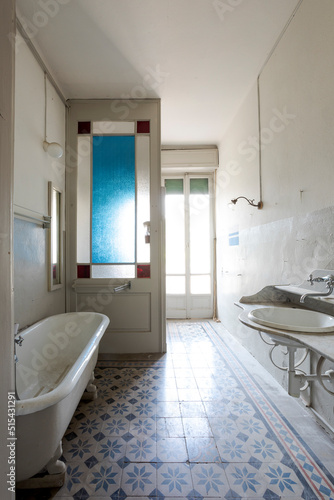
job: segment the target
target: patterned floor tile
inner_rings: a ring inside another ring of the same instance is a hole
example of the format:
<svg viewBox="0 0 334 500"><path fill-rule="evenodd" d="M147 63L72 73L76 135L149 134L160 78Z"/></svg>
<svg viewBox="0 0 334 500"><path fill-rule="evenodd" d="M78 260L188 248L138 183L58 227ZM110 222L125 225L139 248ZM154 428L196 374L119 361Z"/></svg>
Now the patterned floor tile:
<svg viewBox="0 0 334 500"><path fill-rule="evenodd" d="M127 459L131 462L149 462L156 458L157 454L157 444L155 440L149 437L140 437L136 436L127 443L126 450L126 455Z"/></svg>
<svg viewBox="0 0 334 500"><path fill-rule="evenodd" d="M113 500L140 499L163 500L239 499L334 500L334 441L318 425L308 412L263 373L263 368L231 338L222 325L211 322L168 322L167 328L169 352L160 358L138 359L100 360L95 371L95 382L98 388L98 398L93 401L80 402L63 439L63 458L66 462L67 474L64 486L47 497L80 500L109 498ZM18 500L46 500L47 492L40 496L28 491L25 497L21 490L17 496Z"/></svg>
<svg viewBox="0 0 334 500"><path fill-rule="evenodd" d="M97 441L90 436L86 438L76 437L68 442L65 438L62 440L63 448L63 456L67 462L83 462L88 459L95 454L96 449L97 445Z"/></svg>
<svg viewBox="0 0 334 500"><path fill-rule="evenodd" d="M129 431L130 425L130 420L124 417L111 417L111 418L105 421L102 425L101 430L104 434L106 436L121 436Z"/></svg>
<svg viewBox="0 0 334 500"><path fill-rule="evenodd" d="M283 460L284 456L277 444L273 439L261 436L261 437L251 436L247 441L247 446L250 452L252 457L262 462L279 462Z"/></svg>
<svg viewBox="0 0 334 500"><path fill-rule="evenodd" d="M254 417L256 411L251 404L245 401L234 399L227 404L227 411L229 411L229 413L238 417L241 416Z"/></svg>
<svg viewBox="0 0 334 500"><path fill-rule="evenodd" d="M268 431L263 422L258 418L251 418L244 416L239 418L235 420L235 424L241 432L245 433L249 436L253 436L259 438L266 435Z"/></svg>
<svg viewBox="0 0 334 500"><path fill-rule="evenodd" d="M145 436L149 437L156 434L156 420L155 418L147 417L141 418L143 417L136 417L135 419L131 420L130 425L129 431L132 435L137 436Z"/></svg>
<svg viewBox="0 0 334 500"><path fill-rule="evenodd" d="M246 443L243 439L238 438L236 434L227 439L220 438L216 440L216 445L218 449L222 462L227 463L245 462L249 462L251 458L251 454L248 447Z"/></svg>
<svg viewBox="0 0 334 500"><path fill-rule="evenodd" d="M57 491L56 497L66 498L71 497L80 490L87 474L88 470L84 463L80 462L81 463L68 464L66 468L66 477L65 481L64 486Z"/></svg>
<svg viewBox="0 0 334 500"><path fill-rule="evenodd" d="M154 418L156 417L156 403L155 403L151 401L147 402L148 401L139 401L133 405L132 410L132 415L136 418L142 417L143 418L147 417Z"/></svg>
<svg viewBox="0 0 334 500"><path fill-rule="evenodd" d="M225 473L224 468L222 464L194 464L191 468L191 474L192 476L194 489L205 498L212 497L225 498L225 496L228 492L230 488Z"/></svg>
<svg viewBox="0 0 334 500"><path fill-rule="evenodd" d="M123 470L123 474L121 482L121 487L122 491L124 491L126 495L133 497L134 496L138 497L151 495L156 489L157 479L157 469L154 464L142 463L131 463Z"/></svg>
<svg viewBox="0 0 334 500"><path fill-rule="evenodd" d="M270 480L266 481L266 479L262 472L250 464L241 463L237 465L233 464L229 465L225 470L228 481L231 489L238 498L265 498L264 495L267 490ZM276 497L270 496L267 498L274 498Z"/></svg>
<svg viewBox="0 0 334 500"><path fill-rule="evenodd" d="M221 417L223 418L215 417L210 417L209 422L212 431L213 437L220 438L224 438L226 439L238 432L238 427L236 422L228 417Z"/></svg>
<svg viewBox="0 0 334 500"><path fill-rule="evenodd" d="M110 462L106 460L107 461L100 462L94 467L90 470L85 479L84 486L87 491L92 497L99 496L110 496L119 490L120 486L122 473L122 469L115 463Z"/></svg>
<svg viewBox="0 0 334 500"><path fill-rule="evenodd" d="M103 438L99 441L95 450L95 457L100 461L105 460L109 460L113 462L117 462L120 459L125 455L126 447L126 442L120 437L111 436Z"/></svg>
<svg viewBox="0 0 334 500"><path fill-rule="evenodd" d="M284 465L280 462L275 463L266 464L261 467L261 471L264 476L268 488L279 496L283 497L293 495L302 496L304 488L302 484L294 471L290 468Z"/></svg>
<svg viewBox="0 0 334 500"><path fill-rule="evenodd" d="M157 489L166 497L187 497L193 489L192 479L189 465L181 463L168 463L160 467L157 471Z"/></svg>

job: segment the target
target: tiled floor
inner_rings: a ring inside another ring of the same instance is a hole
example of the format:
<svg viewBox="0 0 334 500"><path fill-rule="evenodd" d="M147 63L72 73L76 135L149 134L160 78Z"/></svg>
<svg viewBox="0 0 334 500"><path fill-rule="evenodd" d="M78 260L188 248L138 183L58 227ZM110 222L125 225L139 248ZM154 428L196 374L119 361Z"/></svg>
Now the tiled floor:
<svg viewBox="0 0 334 500"><path fill-rule="evenodd" d="M95 372L99 395L97 401L80 403L63 441L63 457L67 465L66 484L59 490L47 490L43 492L17 492L17 498L106 499L124 499L128 497L169 499L174 497L191 499L204 498L322 499L334 499L334 442L315 422L311 415L295 400L287 395L244 349L231 339L222 326L209 322L168 322L168 354L159 358L155 356L143 356L141 360L100 361Z"/></svg>

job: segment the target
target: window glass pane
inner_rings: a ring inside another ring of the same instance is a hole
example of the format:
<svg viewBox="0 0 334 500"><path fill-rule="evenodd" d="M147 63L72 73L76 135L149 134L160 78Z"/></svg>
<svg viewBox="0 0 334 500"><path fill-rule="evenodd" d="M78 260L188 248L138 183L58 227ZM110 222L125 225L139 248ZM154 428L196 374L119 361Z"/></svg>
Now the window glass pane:
<svg viewBox="0 0 334 500"><path fill-rule="evenodd" d="M112 134L119 134L124 133L129 134L133 134L135 130L135 122L129 122L107 121L97 121L93 123L93 135Z"/></svg>
<svg viewBox="0 0 334 500"><path fill-rule="evenodd" d="M201 275L203 276L191 276L190 279L190 286L191 294L210 294L211 292L211 280L209 275L205 276Z"/></svg>
<svg viewBox="0 0 334 500"><path fill-rule="evenodd" d="M166 293L169 294L185 294L185 277L183 276L166 276Z"/></svg>
<svg viewBox="0 0 334 500"><path fill-rule="evenodd" d="M92 265L92 278L135 278L135 265Z"/></svg>
<svg viewBox="0 0 334 500"><path fill-rule="evenodd" d="M93 136L93 175L92 198L92 263L131 263L135 261L135 141L134 136Z"/></svg>
<svg viewBox="0 0 334 500"><path fill-rule="evenodd" d="M190 236L190 272L193 274L199 274L210 273L211 267L210 236L210 199L208 194L203 194L197 193L195 194L190 194L189 199ZM190 179L193 180L203 180L201 179Z"/></svg>
<svg viewBox="0 0 334 500"><path fill-rule="evenodd" d="M91 140L90 136L78 136L78 156L77 179L77 262L82 263L90 263L90 221L91 199Z"/></svg>
<svg viewBox="0 0 334 500"><path fill-rule="evenodd" d="M194 179L190 179L190 194L207 194L209 193L208 186L208 178L192 178Z"/></svg>
<svg viewBox="0 0 334 500"><path fill-rule="evenodd" d="M90 278L90 265L84 264L86 265L79 265L81 264L77 265L77 277L80 278Z"/></svg>
<svg viewBox="0 0 334 500"><path fill-rule="evenodd" d="M150 138L147 136L140 136L136 138L136 165L137 187L137 261L144 263L150 262L150 244L146 243L145 242L146 227L144 226L144 222L150 221Z"/></svg>
<svg viewBox="0 0 334 500"><path fill-rule="evenodd" d="M150 264L138 264L137 267L137 278L150 278Z"/></svg>
<svg viewBox="0 0 334 500"><path fill-rule="evenodd" d="M167 274L181 274L185 273L185 233L184 210L184 196L181 194L169 194L165 196L165 216L166 246L166 270Z"/></svg>
<svg viewBox="0 0 334 500"><path fill-rule="evenodd" d="M78 134L90 134L91 130L91 122L87 121L88 122L80 122L82 121L78 122Z"/></svg>
<svg viewBox="0 0 334 500"><path fill-rule="evenodd" d="M166 179L165 182L166 194L170 195L173 194L183 194L183 179Z"/></svg>
<svg viewBox="0 0 334 500"><path fill-rule="evenodd" d="M137 133L150 133L150 121L137 121Z"/></svg>

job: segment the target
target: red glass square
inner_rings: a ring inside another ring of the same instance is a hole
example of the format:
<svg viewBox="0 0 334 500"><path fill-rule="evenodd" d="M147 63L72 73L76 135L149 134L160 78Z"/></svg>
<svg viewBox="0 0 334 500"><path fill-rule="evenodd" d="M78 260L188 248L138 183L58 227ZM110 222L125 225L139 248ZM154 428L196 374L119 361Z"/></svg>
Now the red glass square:
<svg viewBox="0 0 334 500"><path fill-rule="evenodd" d="M87 122L78 122L78 134L90 134L91 130L91 122L89 121Z"/></svg>
<svg viewBox="0 0 334 500"><path fill-rule="evenodd" d="M90 278L90 266L89 264L87 265L77 265L77 277L80 278Z"/></svg>
<svg viewBox="0 0 334 500"><path fill-rule="evenodd" d="M137 121L137 133L150 133L150 121Z"/></svg>
<svg viewBox="0 0 334 500"><path fill-rule="evenodd" d="M143 265L138 264L137 267L137 278L150 278L150 264L141 264Z"/></svg>

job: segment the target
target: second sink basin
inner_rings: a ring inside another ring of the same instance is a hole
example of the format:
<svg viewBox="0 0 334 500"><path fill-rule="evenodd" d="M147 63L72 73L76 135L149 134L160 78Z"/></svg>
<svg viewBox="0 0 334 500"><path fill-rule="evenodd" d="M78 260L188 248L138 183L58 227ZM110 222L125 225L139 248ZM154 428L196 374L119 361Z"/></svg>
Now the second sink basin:
<svg viewBox="0 0 334 500"><path fill-rule="evenodd" d="M257 308L252 310L248 314L249 319L258 324L269 327L279 329L297 332L310 333L327 333L334 332L334 317L326 314L310 310L270 306L270 307Z"/></svg>

